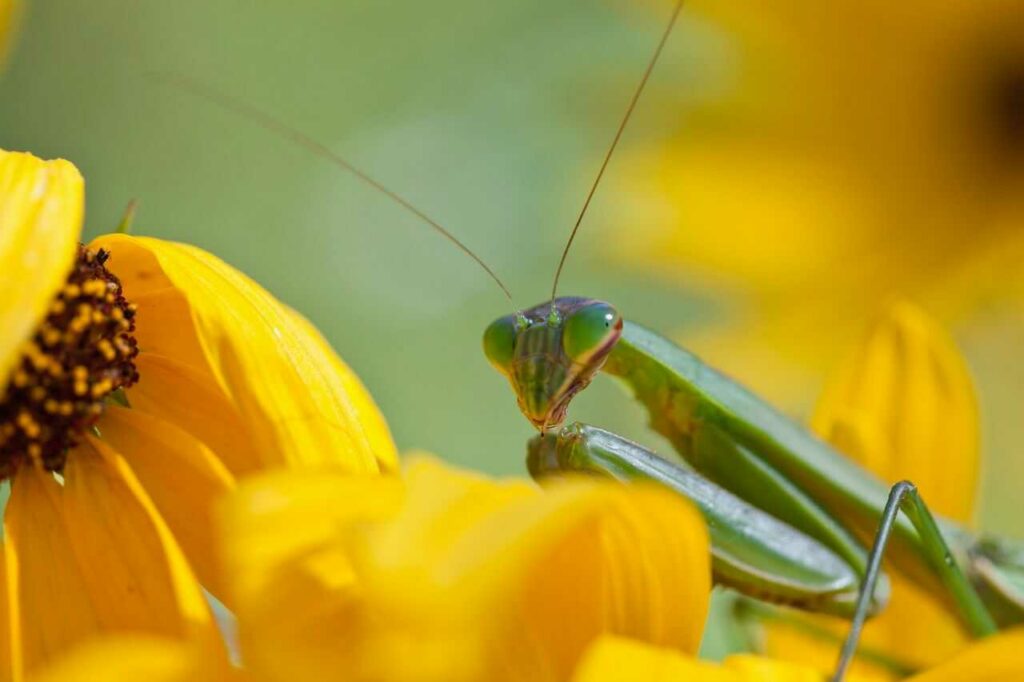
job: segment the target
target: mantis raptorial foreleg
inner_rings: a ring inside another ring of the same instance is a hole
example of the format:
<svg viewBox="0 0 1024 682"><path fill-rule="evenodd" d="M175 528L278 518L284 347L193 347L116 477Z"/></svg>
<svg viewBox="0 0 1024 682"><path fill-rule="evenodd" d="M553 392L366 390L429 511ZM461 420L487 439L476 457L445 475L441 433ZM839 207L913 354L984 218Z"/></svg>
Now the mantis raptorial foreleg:
<svg viewBox="0 0 1024 682"><path fill-rule="evenodd" d="M900 482L891 489L864 571L856 571L837 555L807 535L729 493L695 473L662 458L639 445L597 427L577 423L535 438L529 443L527 463L531 473L537 480L570 472L604 475L625 481L652 481L674 490L694 502L707 521L712 542L712 562L715 581L764 600L852 618L850 627L832 681L840 682L853 658L865 619L885 603L889 588L880 566L900 509L904 512L920 536L926 556L975 634L983 635L995 632L998 628L952 554L936 522L912 482ZM861 575L858 585L851 582L852 576Z"/></svg>
<svg viewBox="0 0 1024 682"><path fill-rule="evenodd" d="M863 625L871 610L872 596L881 573L881 562L899 511L908 517L921 538L927 558L954 599L965 619L973 624L972 629L978 635L993 634L998 627L952 554L934 518L915 486L910 481L901 481L891 488L868 559L868 564L860 585L857 603L848 634L841 650L833 682L840 682L854 656Z"/></svg>
<svg viewBox="0 0 1024 682"><path fill-rule="evenodd" d="M762 600L813 611L848 617L853 615L861 572L820 542L695 473L611 432L584 424L574 424L558 431L539 436L530 442L527 463L529 471L537 480L570 472L607 476L623 481L652 481L669 488L692 501L706 519L711 539L712 567L715 582ZM872 612L885 605L888 594L888 582L883 578L879 594L867 607Z"/></svg>

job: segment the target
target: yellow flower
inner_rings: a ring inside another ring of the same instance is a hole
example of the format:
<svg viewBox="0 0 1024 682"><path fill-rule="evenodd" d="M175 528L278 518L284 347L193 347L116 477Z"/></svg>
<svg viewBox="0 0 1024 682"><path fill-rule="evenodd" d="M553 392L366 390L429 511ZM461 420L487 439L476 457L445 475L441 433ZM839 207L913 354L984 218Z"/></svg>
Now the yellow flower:
<svg viewBox="0 0 1024 682"><path fill-rule="evenodd" d="M674 651L616 637L605 636L598 641L588 650L571 682L720 682L823 682L826 678L814 669L773 659L747 655L730 656L720 664L697 660ZM907 682L996 682L1020 678L1024 673L1024 630L1019 629L1000 634L978 642L954 658L924 673L908 678ZM863 682L864 678L852 672L845 678L850 682Z"/></svg>
<svg viewBox="0 0 1024 682"><path fill-rule="evenodd" d="M237 610L242 657L248 673L258 680L342 679L431 682L567 680L584 648L600 633L614 633L695 653L708 607L710 576L708 538L699 514L676 496L659 489L590 480L563 481L543 490L524 480L498 482L446 467L431 459L417 458L407 466L405 479L280 473L249 481L231 499L225 515L225 552Z"/></svg>
<svg viewBox="0 0 1024 682"><path fill-rule="evenodd" d="M895 303L873 325L866 338L829 383L812 421L813 429L867 469L891 483L904 479L914 481L931 510L962 522L971 521L979 470L978 415L969 373L952 342L940 327L909 303ZM956 619L924 591L899 575L892 575L892 599L884 612L866 625L861 648L879 653L909 669L922 669L946 659L968 642ZM766 630L766 652L773 656L811 663L826 671L835 663L839 639L849 627L846 622L820 620L838 636L832 641L808 637L797 627L774 621ZM863 672L868 665L858 661ZM883 671L873 671L883 680Z"/></svg>
<svg viewBox="0 0 1024 682"><path fill-rule="evenodd" d="M310 325L247 278L209 254L187 245L121 235L104 236L85 248L78 243L83 213L83 180L73 165L63 160L43 161L28 154L0 152L0 337L0 475L11 480L11 493L4 517L4 581L8 627L0 629L1 677L9 668L17 678L97 632L125 631L183 638L218 650L221 645L199 583L223 598L229 597L216 569L210 516L215 499L234 488L238 477L279 466L298 466L366 474L394 468L397 456L383 420L365 390Z"/></svg>
<svg viewBox="0 0 1024 682"><path fill-rule="evenodd" d="M90 641L76 648L31 678L31 682L93 682L98 679L108 682L226 682L247 679L239 672L220 665L186 643L176 640L142 636L112 636Z"/></svg>
<svg viewBox="0 0 1024 682"><path fill-rule="evenodd" d="M697 1L686 11L705 27L714 26L727 62L721 89L696 101L692 89L654 107L686 111L678 132L617 163L622 180L613 205L622 210L604 244L610 259L688 283L699 282L731 297L735 305L717 333L687 336L686 341L715 364L726 366L763 392L798 402L834 361L839 347L889 295L911 296L944 321L959 321L979 304L1021 295L1024 229L1024 41L1020 40L1024 5L1018 0L937 3L912 0L897 7L877 0L715 2Z"/></svg>
<svg viewBox="0 0 1024 682"><path fill-rule="evenodd" d="M13 45L22 9L21 0L0 0L0 68L4 65L7 57Z"/></svg>

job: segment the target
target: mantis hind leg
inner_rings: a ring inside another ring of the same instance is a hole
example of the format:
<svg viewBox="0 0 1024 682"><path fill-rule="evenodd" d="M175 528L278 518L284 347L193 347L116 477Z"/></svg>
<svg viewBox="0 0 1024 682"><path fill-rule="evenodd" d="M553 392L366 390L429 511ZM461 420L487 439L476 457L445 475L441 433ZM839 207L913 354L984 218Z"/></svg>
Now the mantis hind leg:
<svg viewBox="0 0 1024 682"><path fill-rule="evenodd" d="M901 509L911 522L921 539L925 557L950 593L964 620L976 636L986 636L997 631L997 626L950 550L935 520L914 485L908 481L901 481L891 488L868 559L867 568L862 579L850 629L842 648L832 681L841 682L854 655L864 623L870 612L872 596L881 573L881 561L898 514Z"/></svg>

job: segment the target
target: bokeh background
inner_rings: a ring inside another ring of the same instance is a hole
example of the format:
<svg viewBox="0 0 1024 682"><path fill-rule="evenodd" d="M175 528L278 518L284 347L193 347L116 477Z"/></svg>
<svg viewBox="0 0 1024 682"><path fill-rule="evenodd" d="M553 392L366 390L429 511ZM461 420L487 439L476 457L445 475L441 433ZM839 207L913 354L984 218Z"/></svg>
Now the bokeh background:
<svg viewBox="0 0 1024 682"><path fill-rule="evenodd" d="M113 229L130 199L141 202L135 232L196 243L233 263L314 321L368 385L387 416L398 443L493 473L520 473L530 427L517 412L511 392L479 352L485 324L509 310L498 290L472 262L395 205L342 171L239 117L164 83L156 74L180 74L258 106L337 150L451 229L502 275L523 307L544 299L564 240L626 103L671 9L669 0L355 2L47 0L26 5L18 43L0 80L0 146L73 159L87 179L87 234ZM1021 308L1024 243L1024 3L1004 0L957 3L696 2L686 9L598 194L563 277L562 291L613 300L627 316L674 335L798 416L807 415L826 375L885 301L904 296L920 304L952 329L977 378L982 402L985 458L979 525L1024 536L1018 489L1024 482L1024 319ZM656 446L638 411L611 382L600 381L574 404L573 416L617 429Z"/></svg>

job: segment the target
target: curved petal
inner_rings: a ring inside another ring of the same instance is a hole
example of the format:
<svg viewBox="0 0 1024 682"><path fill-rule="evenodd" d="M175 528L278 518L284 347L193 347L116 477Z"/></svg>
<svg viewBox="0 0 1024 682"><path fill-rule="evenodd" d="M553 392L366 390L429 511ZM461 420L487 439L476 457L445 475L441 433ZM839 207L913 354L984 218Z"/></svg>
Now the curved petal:
<svg viewBox="0 0 1024 682"><path fill-rule="evenodd" d="M427 680L565 680L585 647L602 632L618 633L695 652L709 602L710 572L706 531L700 516L681 500L665 491L589 480L560 483L542 491L526 481L499 482L450 469L430 460L418 460L407 468L404 500L400 488L383 488L387 480L321 476L314 481L283 473L244 483L227 507L224 538L235 584L246 587L237 599L243 655L256 672L274 680L347 674L349 679Z"/></svg>
<svg viewBox="0 0 1024 682"><path fill-rule="evenodd" d="M344 535L352 525L376 522L394 515L403 501L404 484L399 478L372 476L336 476L320 472L292 471L247 478L224 506L223 533L225 568L238 618L240 647L248 668L265 680L316 679L331 670L337 671L348 628L356 577Z"/></svg>
<svg viewBox="0 0 1024 682"><path fill-rule="evenodd" d="M763 657L745 655L729 657L723 663L714 663L697 659L676 650L651 646L642 642L605 635L590 647L572 677L572 682L818 682L823 679L818 672L809 668ZM856 676L848 676L849 682L860 682Z"/></svg>
<svg viewBox="0 0 1024 682"><path fill-rule="evenodd" d="M258 471L260 461L241 416L228 397L209 373L172 358L145 352L135 359L140 381L129 389L129 400L133 411L145 413L178 426L213 451L229 471L236 476Z"/></svg>
<svg viewBox="0 0 1024 682"><path fill-rule="evenodd" d="M64 283L74 261L83 215L83 180L77 169L65 160L44 161L28 154L0 150L0 330L0 391L6 386L8 374L17 360L21 344L30 337L46 313L54 296Z"/></svg>
<svg viewBox="0 0 1024 682"><path fill-rule="evenodd" d="M12 629L10 604L8 597L8 590L5 549L3 544L0 544L0 619L0 668L0 682L7 682L12 679L11 639Z"/></svg>
<svg viewBox="0 0 1024 682"><path fill-rule="evenodd" d="M912 479L933 511L966 522L973 512L980 460L977 405L968 368L948 335L921 311L907 302L894 303L872 327L866 339L829 384L813 417L813 429L884 480Z"/></svg>
<svg viewBox="0 0 1024 682"><path fill-rule="evenodd" d="M867 337L826 388L812 420L814 429L852 458L889 483L908 478L916 484L932 510L961 521L969 521L973 511L980 466L978 412L971 378L965 363L948 334L919 309L904 301L892 304L870 329ZM892 598L885 612L867 624L863 634L863 645L888 654L909 666L919 668L946 659L969 641L957 619L913 582L894 576ZM836 632L845 632L846 624L838 624ZM907 623L918 624L908 631Z"/></svg>
<svg viewBox="0 0 1024 682"><path fill-rule="evenodd" d="M5 553L12 664L15 680L53 660L75 644L102 631L102 625L81 572L64 519L61 487L50 474L24 466L12 481L12 489L4 517Z"/></svg>
<svg viewBox="0 0 1024 682"><path fill-rule="evenodd" d="M165 522L204 586L224 602L227 592L220 581L212 515L216 501L234 488L234 478L210 450L183 431L169 423L137 411L110 406L100 424L102 439L124 458L161 517Z"/></svg>
<svg viewBox="0 0 1024 682"><path fill-rule="evenodd" d="M251 280L208 253L191 246L147 238L108 235L93 242L113 252L111 267L122 280L129 298L139 296L140 303L171 286L187 299L196 339L211 373L236 407L255 448L253 455L262 466L287 465L338 467L351 472L369 472L391 467L396 460L395 448L383 420L368 393L310 326ZM138 324L141 339L146 318L156 319L165 312L159 305L139 309ZM182 338L181 347L187 348L190 342Z"/></svg>
<svg viewBox="0 0 1024 682"><path fill-rule="evenodd" d="M31 678L32 682L94 682L100 675L105 682L199 682L227 681L234 678L220 660L210 657L201 650L180 641L141 636L121 636L102 638L77 647L57 662Z"/></svg>
<svg viewBox="0 0 1024 682"><path fill-rule="evenodd" d="M973 682L1002 682L1007 680L1024 679L1024 629L1018 628L979 641L948 661L924 673L908 678L907 682L960 682L967 679Z"/></svg>
<svg viewBox="0 0 1024 682"><path fill-rule="evenodd" d="M922 312L906 302L893 303L870 329L868 335L828 385L813 418L813 428L837 448L890 483L906 478L916 483L932 510L967 521L972 510L979 467L977 407L968 370L948 336ZM969 642L958 621L940 603L910 581L893 575L892 599L884 612L865 626L861 649L874 651L910 669L920 669L946 659ZM766 652L773 656L806 662L828 672L832 666L849 623L835 619L818 618L814 621L835 633L834 641L813 640L780 622L769 624L765 638ZM891 672L860 657L856 663L865 675L870 671L883 679Z"/></svg>
<svg viewBox="0 0 1024 682"><path fill-rule="evenodd" d="M62 502L64 520L77 562L77 567L103 630L109 632L139 632L194 641L214 651L220 650L219 636L205 598L180 549L152 502L123 458L104 441L91 437L87 442L70 453L66 466Z"/></svg>

